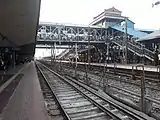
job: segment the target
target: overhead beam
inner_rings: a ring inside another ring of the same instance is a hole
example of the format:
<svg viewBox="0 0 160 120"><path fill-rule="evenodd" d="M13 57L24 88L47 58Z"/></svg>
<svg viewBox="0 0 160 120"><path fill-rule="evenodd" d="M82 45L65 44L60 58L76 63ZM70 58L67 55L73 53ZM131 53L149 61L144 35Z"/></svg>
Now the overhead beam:
<svg viewBox="0 0 160 120"><path fill-rule="evenodd" d="M47 46L48 47L42 46L36 46L36 48L41 49L51 49L53 47ZM56 46L56 49L69 49L71 48L67 47Z"/></svg>
<svg viewBox="0 0 160 120"><path fill-rule="evenodd" d="M56 43L58 45L75 45L76 42L77 44L78 45L88 45L88 41L68 41L62 40L64 41L56 40L49 40L37 39L37 45L53 45L51 44ZM90 41L90 43L91 45L102 44L106 43L106 41Z"/></svg>

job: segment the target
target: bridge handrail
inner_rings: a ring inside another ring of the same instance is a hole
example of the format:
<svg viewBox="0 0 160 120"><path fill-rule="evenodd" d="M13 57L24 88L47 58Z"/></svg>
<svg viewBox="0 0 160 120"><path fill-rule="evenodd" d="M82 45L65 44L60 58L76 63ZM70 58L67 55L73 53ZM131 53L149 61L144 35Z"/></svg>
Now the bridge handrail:
<svg viewBox="0 0 160 120"><path fill-rule="evenodd" d="M66 54L69 52L69 49L65 49L67 50L64 50L61 54L57 56L58 58L59 59L60 59Z"/></svg>
<svg viewBox="0 0 160 120"><path fill-rule="evenodd" d="M144 47L145 46L135 41L134 42L128 41L127 45L129 49L130 49L137 53L141 56L144 54L146 56L151 57L149 58L153 59L154 53L146 48ZM116 42L122 46L125 46L124 40L120 39L113 39L114 42Z"/></svg>
<svg viewBox="0 0 160 120"><path fill-rule="evenodd" d="M152 58L154 58L154 52L153 52L146 48L144 48L144 50L145 54L151 57Z"/></svg>
<svg viewBox="0 0 160 120"><path fill-rule="evenodd" d="M138 53L140 55L142 55L142 49L130 43L129 42L127 46L131 49Z"/></svg>

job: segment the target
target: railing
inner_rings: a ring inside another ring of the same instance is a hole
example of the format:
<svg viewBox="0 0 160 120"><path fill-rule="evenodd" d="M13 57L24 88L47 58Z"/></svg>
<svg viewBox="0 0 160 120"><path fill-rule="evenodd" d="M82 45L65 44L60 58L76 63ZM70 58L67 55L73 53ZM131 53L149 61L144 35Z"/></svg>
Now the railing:
<svg viewBox="0 0 160 120"><path fill-rule="evenodd" d="M58 57L58 59L60 59L64 56L69 52L69 49L67 49L63 51Z"/></svg>
<svg viewBox="0 0 160 120"><path fill-rule="evenodd" d="M151 51L145 48L144 49L145 55L148 56L150 56L153 60L154 58L154 53Z"/></svg>
<svg viewBox="0 0 160 120"><path fill-rule="evenodd" d="M142 56L145 55L143 56L153 61L154 57L154 53L146 48L144 47L145 46L135 41L128 41L127 44L128 51L129 50L133 52L139 56ZM112 43L113 42L118 45L122 47L126 46L125 45L125 44L124 40L120 39L112 39Z"/></svg>
<svg viewBox="0 0 160 120"><path fill-rule="evenodd" d="M142 56L143 52L141 47L140 49L138 45L138 47L129 42L128 42L127 46L129 50L130 49L135 53L140 56Z"/></svg>

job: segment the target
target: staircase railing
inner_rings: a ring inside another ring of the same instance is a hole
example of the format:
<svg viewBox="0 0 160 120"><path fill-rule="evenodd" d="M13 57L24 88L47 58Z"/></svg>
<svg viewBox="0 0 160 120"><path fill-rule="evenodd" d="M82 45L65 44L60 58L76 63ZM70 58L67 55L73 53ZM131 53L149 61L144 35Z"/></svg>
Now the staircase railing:
<svg viewBox="0 0 160 120"><path fill-rule="evenodd" d="M147 58L148 55L151 59L153 59L152 62L154 59L154 53L146 48L144 48L144 52Z"/></svg>
<svg viewBox="0 0 160 120"><path fill-rule="evenodd" d="M143 56L143 55L147 58L152 61L154 60L154 53L146 48L144 47L145 46L135 41L128 41L127 44L128 51L129 50L133 52L139 56ZM124 40L120 39L118 39L114 38L113 40L112 38L112 42L113 42L118 45L122 47L126 46L125 45L125 44Z"/></svg>
<svg viewBox="0 0 160 120"><path fill-rule="evenodd" d="M69 49L67 49L63 51L58 57L58 59L60 59L64 56L69 52Z"/></svg>

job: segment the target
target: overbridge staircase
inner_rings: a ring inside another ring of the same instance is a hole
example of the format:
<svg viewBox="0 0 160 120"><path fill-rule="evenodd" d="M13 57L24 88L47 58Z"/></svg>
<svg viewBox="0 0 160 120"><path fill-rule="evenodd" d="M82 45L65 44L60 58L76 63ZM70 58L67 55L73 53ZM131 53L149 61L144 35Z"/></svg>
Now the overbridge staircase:
<svg viewBox="0 0 160 120"><path fill-rule="evenodd" d="M127 45L128 50L132 52L141 57L143 57L143 56L149 60L152 61L154 61L154 52L153 52L150 50L146 48L145 47L145 46L138 42L134 41L128 40ZM111 39L110 39L112 43L113 43L123 48L123 46L124 48L126 44L123 39L115 38ZM61 53L58 57L59 59L62 58L68 54L72 51L75 51L73 50L74 46L73 48L69 50L70 49L67 49Z"/></svg>
<svg viewBox="0 0 160 120"><path fill-rule="evenodd" d="M69 53L69 49L65 49L67 50L64 50L61 54L57 56L57 59L61 59L62 58L67 54Z"/></svg>
<svg viewBox="0 0 160 120"><path fill-rule="evenodd" d="M143 56L148 59L152 61L154 61L154 53L150 50L144 47L145 46L140 43L135 41L129 41L128 39L127 46L128 50L132 52L141 57ZM119 39L115 38L114 37L111 41L117 45L121 47L124 47L126 43L125 44L124 40Z"/></svg>

